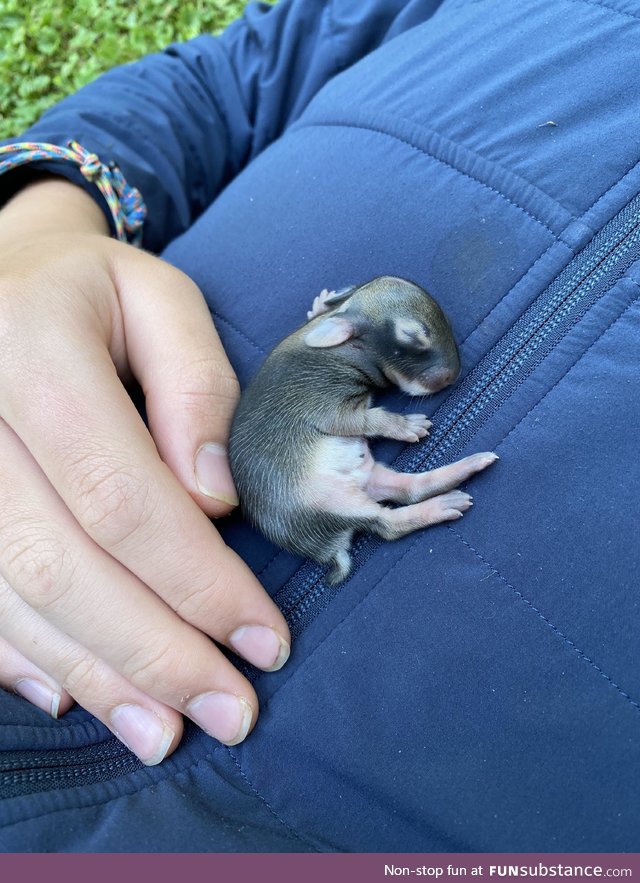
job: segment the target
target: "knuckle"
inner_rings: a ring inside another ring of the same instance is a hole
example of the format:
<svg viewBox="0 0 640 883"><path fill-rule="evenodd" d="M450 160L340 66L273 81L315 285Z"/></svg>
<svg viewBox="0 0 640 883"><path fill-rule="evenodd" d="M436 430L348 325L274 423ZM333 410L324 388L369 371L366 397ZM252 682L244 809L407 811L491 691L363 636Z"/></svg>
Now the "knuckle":
<svg viewBox="0 0 640 883"><path fill-rule="evenodd" d="M162 638L156 641L152 653L147 645L135 648L123 665L123 672L126 678L137 687L145 692L153 693L161 684L163 693L172 692L171 685L175 682L177 673L182 671L185 666L184 660L180 651L166 643L161 643Z"/></svg>
<svg viewBox="0 0 640 883"><path fill-rule="evenodd" d="M198 625L215 619L216 630L224 629L228 623L234 623L237 619L240 612L237 608L239 599L237 594L229 584L229 580L219 572L213 576L209 575L207 579L197 584L197 588L193 589L193 580L188 587L184 586L178 588L181 592L180 600L173 604L174 610L181 619L188 623Z"/></svg>
<svg viewBox="0 0 640 883"><path fill-rule="evenodd" d="M197 622L204 612L211 606L213 590L209 586L194 590L184 595L174 606L175 611L180 618L187 622L192 623Z"/></svg>
<svg viewBox="0 0 640 883"><path fill-rule="evenodd" d="M62 670L61 684L74 698L79 697L83 698L103 694L106 677L105 663L83 648L68 654L66 659L59 664Z"/></svg>
<svg viewBox="0 0 640 883"><path fill-rule="evenodd" d="M142 529L152 516L155 509L149 478L141 469L130 464L125 465L112 460L107 461L102 455L89 455L73 462L71 485L75 490L75 513L85 530L104 547L117 547Z"/></svg>
<svg viewBox="0 0 640 883"><path fill-rule="evenodd" d="M203 417L215 417L219 415L222 405L236 402L240 395L239 382L230 367L211 359L210 354L206 354L198 359L193 359L183 366L174 378L174 388L183 408L189 413Z"/></svg>
<svg viewBox="0 0 640 883"><path fill-rule="evenodd" d="M3 545L2 558L9 580L21 594L28 598L29 605L41 612L56 603L72 580L75 568L71 558L70 551L53 537L42 535L36 527L24 523L22 529Z"/></svg>

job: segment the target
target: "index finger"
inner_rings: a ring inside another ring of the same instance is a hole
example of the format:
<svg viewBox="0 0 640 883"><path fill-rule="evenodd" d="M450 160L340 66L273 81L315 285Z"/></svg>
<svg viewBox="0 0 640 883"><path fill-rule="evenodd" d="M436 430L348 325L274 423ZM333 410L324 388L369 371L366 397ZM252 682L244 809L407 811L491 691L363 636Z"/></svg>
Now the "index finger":
<svg viewBox="0 0 640 883"><path fill-rule="evenodd" d="M288 654L289 634L284 618L243 561L226 546L205 515L158 456L155 445L119 379L106 347L96 331L79 323L68 331L70 340L44 337L33 372L54 379L52 383L29 384L29 394L24 396L24 380L12 376L3 385L1 406L7 421L22 440L86 533L99 545L169 604L182 619L239 653L256 666L270 670L283 664ZM69 351L74 355L75 373L69 371Z"/></svg>

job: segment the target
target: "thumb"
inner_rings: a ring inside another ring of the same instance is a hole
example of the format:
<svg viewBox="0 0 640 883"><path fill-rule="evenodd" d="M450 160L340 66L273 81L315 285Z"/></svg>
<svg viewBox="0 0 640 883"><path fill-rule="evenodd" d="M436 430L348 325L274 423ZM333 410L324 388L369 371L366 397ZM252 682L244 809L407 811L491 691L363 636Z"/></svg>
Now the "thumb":
<svg viewBox="0 0 640 883"><path fill-rule="evenodd" d="M114 267L123 321L129 367L143 388L150 430L161 457L205 513L210 516L226 515L238 502L227 456L227 444L232 417L239 398L239 384L222 346L203 296L196 284L180 271L155 256L124 247Z"/></svg>

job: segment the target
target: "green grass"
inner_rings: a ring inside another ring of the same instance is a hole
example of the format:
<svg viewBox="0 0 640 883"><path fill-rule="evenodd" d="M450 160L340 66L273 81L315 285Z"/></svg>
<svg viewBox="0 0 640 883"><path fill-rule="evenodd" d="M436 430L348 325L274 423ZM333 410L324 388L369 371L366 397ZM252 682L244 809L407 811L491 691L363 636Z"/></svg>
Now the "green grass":
<svg viewBox="0 0 640 883"><path fill-rule="evenodd" d="M0 0L0 138L16 137L42 114L44 110L65 95L71 93L109 68L163 48L172 41L188 39L202 33L217 32L242 12L247 0L145 0L133 3L129 0Z"/></svg>

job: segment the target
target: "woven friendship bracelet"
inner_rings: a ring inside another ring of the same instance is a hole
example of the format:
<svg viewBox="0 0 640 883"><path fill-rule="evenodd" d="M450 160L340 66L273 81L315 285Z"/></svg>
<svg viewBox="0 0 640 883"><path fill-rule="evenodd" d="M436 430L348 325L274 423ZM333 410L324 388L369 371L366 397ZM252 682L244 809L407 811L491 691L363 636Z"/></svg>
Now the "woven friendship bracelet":
<svg viewBox="0 0 640 883"><path fill-rule="evenodd" d="M41 160L57 160L71 162L78 165L84 178L97 186L104 198L112 215L118 240L140 246L142 236L142 228L147 211L141 194L136 188L129 185L115 163L103 164L97 155L88 151L75 141L70 140L65 148L53 144L34 142L20 142L0 147L0 175L9 170L28 163Z"/></svg>

